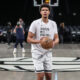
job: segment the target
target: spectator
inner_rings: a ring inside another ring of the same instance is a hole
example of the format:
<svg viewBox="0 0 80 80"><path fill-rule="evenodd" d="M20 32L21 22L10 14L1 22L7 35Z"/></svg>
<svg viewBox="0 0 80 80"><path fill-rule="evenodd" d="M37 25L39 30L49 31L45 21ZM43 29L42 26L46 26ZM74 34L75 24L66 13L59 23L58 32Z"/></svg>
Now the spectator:
<svg viewBox="0 0 80 80"><path fill-rule="evenodd" d="M61 24L60 22L59 33L60 43L63 43L64 41L64 36L66 29L63 21Z"/></svg>
<svg viewBox="0 0 80 80"><path fill-rule="evenodd" d="M19 21L22 27L25 27L25 24L22 18L19 18Z"/></svg>
<svg viewBox="0 0 80 80"><path fill-rule="evenodd" d="M24 58L25 54L25 50L23 46L24 36L24 31L23 26L22 28L20 22L17 22L17 24L14 30L14 31L16 34L16 41L13 52L14 57L16 57L17 47L17 46L19 42L22 49L22 55Z"/></svg>
<svg viewBox="0 0 80 80"><path fill-rule="evenodd" d="M10 46L11 40L11 36L12 30L12 26L11 22L8 22L7 27L7 41L9 46Z"/></svg>

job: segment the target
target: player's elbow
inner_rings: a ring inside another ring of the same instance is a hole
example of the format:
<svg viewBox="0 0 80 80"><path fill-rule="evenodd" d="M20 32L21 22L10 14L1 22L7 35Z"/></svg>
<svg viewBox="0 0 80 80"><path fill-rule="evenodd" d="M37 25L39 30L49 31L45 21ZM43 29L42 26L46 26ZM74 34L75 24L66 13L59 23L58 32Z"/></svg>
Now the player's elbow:
<svg viewBox="0 0 80 80"><path fill-rule="evenodd" d="M59 43L59 37L57 40L57 43Z"/></svg>
<svg viewBox="0 0 80 80"><path fill-rule="evenodd" d="M28 43L32 43L30 41L30 38L28 36L27 39L26 39Z"/></svg>
<svg viewBox="0 0 80 80"><path fill-rule="evenodd" d="M59 38L58 38L56 39L55 40L55 44L59 44Z"/></svg>

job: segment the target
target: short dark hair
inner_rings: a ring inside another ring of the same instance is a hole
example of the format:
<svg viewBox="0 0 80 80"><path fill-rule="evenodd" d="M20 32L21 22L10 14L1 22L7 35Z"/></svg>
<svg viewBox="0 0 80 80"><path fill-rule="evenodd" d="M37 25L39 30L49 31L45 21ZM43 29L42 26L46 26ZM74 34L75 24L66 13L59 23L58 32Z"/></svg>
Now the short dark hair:
<svg viewBox="0 0 80 80"><path fill-rule="evenodd" d="M50 8L49 4L43 3L45 4L41 4L39 8L39 10L40 12L43 7L47 7L49 10L50 12Z"/></svg>

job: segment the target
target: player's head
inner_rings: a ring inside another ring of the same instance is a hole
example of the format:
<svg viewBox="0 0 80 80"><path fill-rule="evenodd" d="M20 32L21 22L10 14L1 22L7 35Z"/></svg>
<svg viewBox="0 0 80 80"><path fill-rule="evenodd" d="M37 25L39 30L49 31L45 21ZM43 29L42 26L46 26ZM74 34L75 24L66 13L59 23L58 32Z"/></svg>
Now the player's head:
<svg viewBox="0 0 80 80"><path fill-rule="evenodd" d="M40 15L41 13L42 17L47 18L49 16L50 12L50 6L47 4L45 3L41 5L39 11L40 9Z"/></svg>
<svg viewBox="0 0 80 80"><path fill-rule="evenodd" d="M45 7L49 9L50 12L50 6L47 4L45 3L41 5L40 4L39 11L41 11L41 9Z"/></svg>

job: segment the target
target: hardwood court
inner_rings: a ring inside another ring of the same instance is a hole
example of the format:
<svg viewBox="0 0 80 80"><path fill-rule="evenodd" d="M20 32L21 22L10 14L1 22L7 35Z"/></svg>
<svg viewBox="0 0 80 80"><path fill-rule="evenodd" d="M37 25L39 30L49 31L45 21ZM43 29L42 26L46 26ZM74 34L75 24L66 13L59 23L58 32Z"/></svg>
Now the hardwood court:
<svg viewBox="0 0 80 80"><path fill-rule="evenodd" d="M64 58L69 57L79 57L80 55L80 50L79 49L80 45L78 44L61 44L57 46L53 49L53 56L56 57L66 57ZM13 79L18 80L34 80L32 79L36 80L36 74L33 72L26 72L22 71L24 72L9 71L0 71L0 78L3 80L15 80ZM80 72L78 71L76 72L58 72L58 80L79 80L80 78ZM7 44L0 44L0 59L3 58L12 58L13 56L12 52L13 50L13 45L12 43L10 48L7 48ZM31 57L30 49L30 45L25 43L24 43L26 50L26 57ZM18 56L21 56L20 50L21 51L19 47L18 48L19 51ZM54 76L54 71L53 74Z"/></svg>

